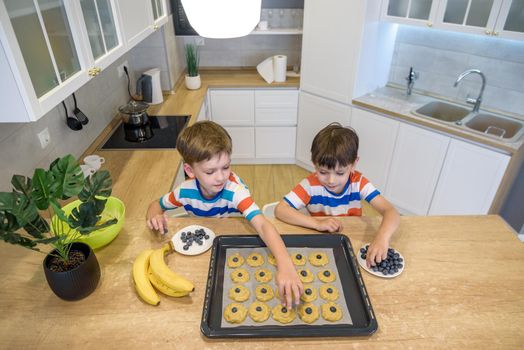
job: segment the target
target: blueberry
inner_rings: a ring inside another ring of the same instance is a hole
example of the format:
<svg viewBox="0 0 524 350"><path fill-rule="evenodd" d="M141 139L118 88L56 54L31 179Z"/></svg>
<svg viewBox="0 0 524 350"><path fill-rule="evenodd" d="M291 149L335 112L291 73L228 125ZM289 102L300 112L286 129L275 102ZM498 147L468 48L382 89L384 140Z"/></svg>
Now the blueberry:
<svg viewBox="0 0 524 350"><path fill-rule="evenodd" d="M312 290L309 288L308 287L305 291L306 296L307 295L311 295L312 294Z"/></svg>
<svg viewBox="0 0 524 350"><path fill-rule="evenodd" d="M316 254L316 259L320 260L322 257L319 253L317 256Z"/></svg>
<svg viewBox="0 0 524 350"><path fill-rule="evenodd" d="M253 260L255 261L259 259L258 258L257 256L253 256L252 259Z"/></svg>
<svg viewBox="0 0 524 350"><path fill-rule="evenodd" d="M334 313L337 311L336 307L332 306L331 305L330 310L333 314Z"/></svg>
<svg viewBox="0 0 524 350"><path fill-rule="evenodd" d="M398 259L400 257L399 253L394 253L394 257Z"/></svg>
<svg viewBox="0 0 524 350"><path fill-rule="evenodd" d="M380 264L381 267L386 267L387 265L386 261L382 261Z"/></svg>
<svg viewBox="0 0 524 350"><path fill-rule="evenodd" d="M397 273L398 272L398 268L394 268L393 271L393 273Z"/></svg>
<svg viewBox="0 0 524 350"><path fill-rule="evenodd" d="M265 272L261 271L259 274L260 277L264 277L265 276Z"/></svg>
<svg viewBox="0 0 524 350"><path fill-rule="evenodd" d="M323 274L325 277L329 277L330 276L330 272L326 270L323 272Z"/></svg>
<svg viewBox="0 0 524 350"><path fill-rule="evenodd" d="M303 270L299 273L304 277L308 276L307 275L307 272L304 270Z"/></svg>
<svg viewBox="0 0 524 350"><path fill-rule="evenodd" d="M388 270L384 270L382 271L383 275L388 275Z"/></svg>
<svg viewBox="0 0 524 350"><path fill-rule="evenodd" d="M231 260L236 263L236 261L237 263L239 259L236 257L235 257Z"/></svg>
<svg viewBox="0 0 524 350"><path fill-rule="evenodd" d="M360 251L360 252L364 254L364 252L365 254L367 250L365 248L361 248Z"/></svg>
<svg viewBox="0 0 524 350"><path fill-rule="evenodd" d="M259 306L257 306L256 308L256 312L257 310L258 312L262 311L262 308Z"/></svg>
<svg viewBox="0 0 524 350"><path fill-rule="evenodd" d="M361 254L361 258L364 259L366 259L366 254Z"/></svg>
<svg viewBox="0 0 524 350"><path fill-rule="evenodd" d="M327 294L328 292L329 294L333 293L333 289L331 288L327 288L326 292L327 290Z"/></svg>
<svg viewBox="0 0 524 350"><path fill-rule="evenodd" d="M198 246L199 245L203 245L203 242L199 240L200 241L197 241Z"/></svg>
<svg viewBox="0 0 524 350"><path fill-rule="evenodd" d="M187 239L184 237L182 237L181 240L184 244L185 243L187 242Z"/></svg>
<svg viewBox="0 0 524 350"><path fill-rule="evenodd" d="M296 259L301 260L302 259L302 255L301 254L297 254L296 257Z"/></svg>
<svg viewBox="0 0 524 350"><path fill-rule="evenodd" d="M403 268L403 264L398 264L398 268L401 269Z"/></svg>
<svg viewBox="0 0 524 350"><path fill-rule="evenodd" d="M309 307L308 306L305 310L305 311L307 314L311 314L312 313L312 309Z"/></svg>
<svg viewBox="0 0 524 350"><path fill-rule="evenodd" d="M209 235L205 235L204 238L207 240L210 238Z"/></svg>
<svg viewBox="0 0 524 350"><path fill-rule="evenodd" d="M190 248L189 247L187 244L183 246L183 250L187 250L186 251Z"/></svg>
<svg viewBox="0 0 524 350"><path fill-rule="evenodd" d="M234 292L235 290L235 293L240 293L240 288L235 288Z"/></svg>
<svg viewBox="0 0 524 350"><path fill-rule="evenodd" d="M267 294L267 289L266 288L262 288L261 291L261 293L265 294L266 292Z"/></svg>
<svg viewBox="0 0 524 350"><path fill-rule="evenodd" d="M375 272L379 271L378 270L377 266L372 266L372 270Z"/></svg>
<svg viewBox="0 0 524 350"><path fill-rule="evenodd" d="M281 311L283 312L281 313L287 313L287 308L286 307L282 307Z"/></svg>
<svg viewBox="0 0 524 350"><path fill-rule="evenodd" d="M240 272L236 275L239 277L242 277L243 274Z"/></svg>
<svg viewBox="0 0 524 350"><path fill-rule="evenodd" d="M232 313L236 313L238 311L236 307L234 307L231 309Z"/></svg>
<svg viewBox="0 0 524 350"><path fill-rule="evenodd" d="M398 260L400 263L404 261L403 260L402 258L398 258Z"/></svg>

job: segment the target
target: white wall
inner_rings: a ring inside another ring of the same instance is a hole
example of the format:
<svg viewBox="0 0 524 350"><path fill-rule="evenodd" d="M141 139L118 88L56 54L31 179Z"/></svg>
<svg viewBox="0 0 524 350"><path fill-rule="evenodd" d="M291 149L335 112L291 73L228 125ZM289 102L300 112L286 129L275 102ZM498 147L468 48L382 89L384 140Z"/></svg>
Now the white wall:
<svg viewBox="0 0 524 350"><path fill-rule="evenodd" d="M467 77L454 89L453 84L460 73L467 69L478 68L486 75L487 83L482 104L484 106L519 114L524 118L524 42L477 35L400 25L398 29L389 80L394 83L404 85L410 66L420 73L419 79L415 83L415 89L421 89L464 102L468 93L473 97L477 97L480 90L481 82L480 77L474 74Z"/></svg>

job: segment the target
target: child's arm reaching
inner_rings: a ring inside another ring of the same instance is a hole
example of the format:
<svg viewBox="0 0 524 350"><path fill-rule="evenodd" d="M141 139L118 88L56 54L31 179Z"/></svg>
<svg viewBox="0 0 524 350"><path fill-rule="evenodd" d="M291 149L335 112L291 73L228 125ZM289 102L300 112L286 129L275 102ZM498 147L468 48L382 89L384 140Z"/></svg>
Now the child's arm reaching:
<svg viewBox="0 0 524 350"><path fill-rule="evenodd" d="M301 212L291 207L286 201L281 200L275 209L275 216L282 221L291 224L313 229L318 231L337 232L342 231L343 227L339 220L332 217L318 217L318 218L302 214Z"/></svg>
<svg viewBox="0 0 524 350"><path fill-rule="evenodd" d="M159 201L155 200L149 205L146 217L148 227L153 230L158 230L162 235L167 229L167 219L164 215L164 211L160 205Z"/></svg>
<svg viewBox="0 0 524 350"><path fill-rule="evenodd" d="M282 303L288 308L292 308L294 298L295 304L299 305L300 297L303 292L303 286L299 278L293 263L289 255L280 235L272 224L262 215L257 215L250 220L252 225L257 231L264 242L268 247L276 259L277 263L277 270L276 281Z"/></svg>
<svg viewBox="0 0 524 350"><path fill-rule="evenodd" d="M368 268L369 267L378 263L387 258L387 253L391 236L392 236L398 227L400 222L400 217L397 211L384 197L378 195L370 201L371 206L381 214L383 218L380 226L375 237L368 248L366 260Z"/></svg>

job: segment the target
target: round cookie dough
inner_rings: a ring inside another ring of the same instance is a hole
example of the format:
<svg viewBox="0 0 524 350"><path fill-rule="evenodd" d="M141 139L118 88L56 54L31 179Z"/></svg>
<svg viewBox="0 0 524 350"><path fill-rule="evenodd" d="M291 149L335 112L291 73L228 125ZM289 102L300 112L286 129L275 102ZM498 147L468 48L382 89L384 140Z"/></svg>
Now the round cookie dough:
<svg viewBox="0 0 524 350"><path fill-rule="evenodd" d="M247 288L241 285L235 285L229 289L229 297L233 300L239 302L243 302L249 299L250 295L250 290Z"/></svg>
<svg viewBox="0 0 524 350"><path fill-rule="evenodd" d="M325 283L327 283L334 282L336 279L336 275L329 269L326 269L319 271L317 274L318 279Z"/></svg>
<svg viewBox="0 0 524 350"><path fill-rule="evenodd" d="M311 323L315 321L319 318L319 310L317 306L311 303L303 303L298 306L297 310L298 316L299 314L300 319L306 323Z"/></svg>
<svg viewBox="0 0 524 350"><path fill-rule="evenodd" d="M268 261L271 265L276 266L277 262L276 263L276 259L273 254L269 254L268 257Z"/></svg>
<svg viewBox="0 0 524 350"><path fill-rule="evenodd" d="M249 315L253 321L258 322L262 322L266 321L269 317L271 313L270 309L268 305L259 301L255 301L250 305L249 310Z"/></svg>
<svg viewBox="0 0 524 350"><path fill-rule="evenodd" d="M270 286L266 284L261 284L256 287L255 292L256 299L263 302L271 300L274 296L274 292L271 286Z"/></svg>
<svg viewBox="0 0 524 350"><path fill-rule="evenodd" d="M323 266L327 264L328 263L328 259L326 253L320 252L314 252L309 255L309 259L310 263L314 266Z"/></svg>
<svg viewBox="0 0 524 350"><path fill-rule="evenodd" d="M315 288L310 285L304 285L304 292L301 296L301 300L307 303L311 302L317 299L317 292Z"/></svg>
<svg viewBox="0 0 524 350"><path fill-rule="evenodd" d="M329 303L322 304L321 308L322 312L322 316L325 320L333 322L336 321L340 320L342 317L342 311L341 307L337 304L333 302L327 302Z"/></svg>
<svg viewBox="0 0 524 350"><path fill-rule="evenodd" d="M279 304L275 306L274 306L272 310L272 314L273 318L274 319L279 322L282 323L286 324L291 322L295 319L296 315L295 311L293 309L289 309Z"/></svg>
<svg viewBox="0 0 524 350"><path fill-rule="evenodd" d="M259 253L253 252L255 253L251 253L247 258L247 263L249 266L256 267L260 266L264 264L264 260L263 256Z"/></svg>
<svg viewBox="0 0 524 350"><path fill-rule="evenodd" d="M306 264L306 258L303 254L299 253L295 253L291 256L294 264L298 266L302 266Z"/></svg>
<svg viewBox="0 0 524 350"><path fill-rule="evenodd" d="M228 323L242 323L245 319L247 315L247 310L242 304L238 303L231 303L225 308L224 313L224 317Z"/></svg>
<svg viewBox="0 0 524 350"><path fill-rule="evenodd" d="M272 273L270 270L263 268L255 271L255 278L258 282L265 283L271 281L272 277Z"/></svg>
<svg viewBox="0 0 524 350"><path fill-rule="evenodd" d="M231 278L233 282L238 283L243 283L249 281L250 278L247 270L243 268L238 268L234 270L233 270L231 274Z"/></svg>
<svg viewBox="0 0 524 350"><path fill-rule="evenodd" d="M297 272L302 283L310 283L314 280L314 276L310 271L309 269L302 269Z"/></svg>
<svg viewBox="0 0 524 350"><path fill-rule="evenodd" d="M236 253L234 254L229 256L227 260L228 267L232 268L236 268L241 266L244 262L244 258L238 253Z"/></svg>
<svg viewBox="0 0 524 350"><path fill-rule="evenodd" d="M320 294L321 298L322 298L329 301L334 301L338 299L339 295L338 291L334 286L327 284L325 284L320 287Z"/></svg>

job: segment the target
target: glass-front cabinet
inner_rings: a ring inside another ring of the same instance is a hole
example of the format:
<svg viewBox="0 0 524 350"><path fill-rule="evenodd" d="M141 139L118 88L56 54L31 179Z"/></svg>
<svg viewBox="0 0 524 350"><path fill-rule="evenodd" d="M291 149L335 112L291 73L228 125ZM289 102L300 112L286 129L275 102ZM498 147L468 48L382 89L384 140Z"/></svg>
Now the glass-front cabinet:
<svg viewBox="0 0 524 350"><path fill-rule="evenodd" d="M156 25L159 26L167 22L166 0L150 0L153 12L153 18Z"/></svg>
<svg viewBox="0 0 524 350"><path fill-rule="evenodd" d="M439 28L450 29L459 31L517 39L524 39L524 0L442 0L439 7L437 23Z"/></svg>
<svg viewBox="0 0 524 350"><path fill-rule="evenodd" d="M436 17L439 0L385 0L382 2L381 19L392 21L398 23L432 27Z"/></svg>

